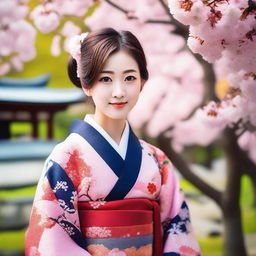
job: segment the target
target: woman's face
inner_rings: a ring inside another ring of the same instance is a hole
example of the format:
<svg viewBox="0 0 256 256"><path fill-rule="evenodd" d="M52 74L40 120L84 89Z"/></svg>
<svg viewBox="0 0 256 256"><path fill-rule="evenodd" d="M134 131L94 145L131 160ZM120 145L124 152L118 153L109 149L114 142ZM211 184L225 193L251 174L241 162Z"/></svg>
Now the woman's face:
<svg viewBox="0 0 256 256"><path fill-rule="evenodd" d="M137 101L142 87L144 83L141 78L138 65L136 61L125 51L119 51L115 53L108 58L101 72L94 83L91 89L82 88L88 96L92 96L92 98L95 104L95 117L99 120L103 121L120 120L124 120L127 118L129 111L133 108Z"/></svg>

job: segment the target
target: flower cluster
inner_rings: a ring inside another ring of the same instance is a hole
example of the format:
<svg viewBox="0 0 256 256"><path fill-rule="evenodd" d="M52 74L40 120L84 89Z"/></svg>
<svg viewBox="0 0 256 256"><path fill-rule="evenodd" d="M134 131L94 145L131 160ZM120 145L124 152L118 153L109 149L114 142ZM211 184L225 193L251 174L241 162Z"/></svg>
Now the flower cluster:
<svg viewBox="0 0 256 256"><path fill-rule="evenodd" d="M26 21L26 16L29 10L21 1L15 0L2 0L0 3L0 75L3 75L14 69L20 72L23 68L23 63L32 60L36 56L35 45L35 39L36 31L32 25Z"/></svg>
<svg viewBox="0 0 256 256"><path fill-rule="evenodd" d="M87 33L83 33L80 35L74 35L74 36L70 38L68 45L68 51L72 57L76 60L77 66L77 77L81 77L80 76L79 72L80 74L81 63L81 45L83 41L86 37L89 34Z"/></svg>
<svg viewBox="0 0 256 256"><path fill-rule="evenodd" d="M188 40L188 44L192 51L201 54L208 62L213 62L221 58L229 58L232 65L230 57L233 56L232 60L233 64L231 68L236 71L242 68L250 69L256 65L253 62L255 52L254 48L255 26L254 12L249 12L249 2L244 0L216 1L195 0L191 1L183 0L170 0L169 5L170 11L174 16L178 20L184 24L189 25L190 32L190 36ZM185 3L190 2L190 8L185 8ZM243 13L248 10L246 18L243 18ZM250 57L249 51L252 55Z"/></svg>
<svg viewBox="0 0 256 256"><path fill-rule="evenodd" d="M77 0L63 0L41 1L43 4L38 5L29 13L30 9L27 5L28 0L1 0L0 3L0 75L3 75L11 71L13 68L18 71L23 70L23 63L31 60L36 57L35 39L37 30L28 22L28 18L32 19L36 28L42 33L57 32L52 41L51 51L54 56L60 55L61 51L61 42L64 41L63 47L66 51L70 37L81 33L81 29L71 21L66 21L61 28L61 20L66 16L70 17L75 16L80 17L85 15L90 7L96 2L92 0L83 1Z"/></svg>
<svg viewBox="0 0 256 256"><path fill-rule="evenodd" d="M61 189L65 191L67 191L68 187L67 182L65 181L57 181L57 183L54 188L53 191L55 194L57 191L57 190Z"/></svg>
<svg viewBox="0 0 256 256"><path fill-rule="evenodd" d="M170 11L174 16L178 20L184 24L189 25L189 34L188 45L193 52L198 53L207 61L215 64L215 69L218 80L226 80L229 87L226 97L222 99L220 103L211 102L201 110L199 110L193 119L196 125L196 120L204 124L205 130L207 132L207 126L211 127L211 133L219 134L215 131L217 127L221 130L228 126L233 126L235 123L241 127L241 131L245 130L246 125L248 124L255 129L256 125L256 76L256 61L255 63L256 53L255 40L256 40L255 17L255 0L224 0L220 1L216 0L169 0L169 5ZM255 152L250 143L239 143L249 150L251 158L255 161ZM243 135L240 141L244 141L249 137L254 138L253 132L249 131Z"/></svg>
<svg viewBox="0 0 256 256"><path fill-rule="evenodd" d="M147 189L150 194L154 194L157 190L157 188L155 184L153 182L149 182L147 186Z"/></svg>

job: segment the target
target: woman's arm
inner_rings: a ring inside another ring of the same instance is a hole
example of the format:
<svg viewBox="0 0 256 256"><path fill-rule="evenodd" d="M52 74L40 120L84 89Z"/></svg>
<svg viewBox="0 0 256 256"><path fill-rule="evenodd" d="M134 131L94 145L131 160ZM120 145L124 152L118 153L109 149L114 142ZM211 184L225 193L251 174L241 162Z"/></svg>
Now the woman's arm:
<svg viewBox="0 0 256 256"><path fill-rule="evenodd" d="M90 255L85 249L84 240L80 230L79 220L77 208L77 193L74 184L63 168L57 163L51 160L47 160L44 169L42 176L39 181L32 209L29 226L25 238L25 255L29 256L36 255L46 256L71 255L73 256Z"/></svg>
<svg viewBox="0 0 256 256"><path fill-rule="evenodd" d="M155 153L158 160L161 175L162 179L162 185L160 195L160 199L161 217L163 228L163 242L164 254L165 256L169 255L176 256L182 255L191 256L197 256L201 255L200 249L198 244L193 234L192 229L190 218L189 210L182 191L181 190L178 178L175 174L173 166L171 162L163 152L157 148L155 148Z"/></svg>

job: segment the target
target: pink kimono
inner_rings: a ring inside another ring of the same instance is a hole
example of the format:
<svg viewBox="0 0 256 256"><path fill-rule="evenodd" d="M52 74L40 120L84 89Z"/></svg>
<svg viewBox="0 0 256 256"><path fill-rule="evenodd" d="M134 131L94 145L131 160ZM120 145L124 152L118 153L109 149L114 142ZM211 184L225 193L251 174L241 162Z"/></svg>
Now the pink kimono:
<svg viewBox="0 0 256 256"><path fill-rule="evenodd" d="M64 141L56 146L46 162L43 174L39 182L32 210L30 222L26 235L26 245L25 252L27 256L37 255L46 256L81 256L92 255L97 256L112 255L120 256L131 255L158 256L162 255L169 256L195 256L201 255L198 245L192 234L188 208L171 163L164 153L157 148L137 138L130 128L126 155L124 160L102 135L95 128L85 121L75 120L69 135Z"/></svg>

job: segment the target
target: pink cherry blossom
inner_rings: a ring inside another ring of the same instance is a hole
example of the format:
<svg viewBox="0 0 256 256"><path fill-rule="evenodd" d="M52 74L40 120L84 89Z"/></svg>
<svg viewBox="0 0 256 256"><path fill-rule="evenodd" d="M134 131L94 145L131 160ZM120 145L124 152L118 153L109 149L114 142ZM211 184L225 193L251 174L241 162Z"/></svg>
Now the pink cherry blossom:
<svg viewBox="0 0 256 256"><path fill-rule="evenodd" d="M27 15L28 11L28 7L23 5L22 3L17 0L12 0L8 1L4 0L0 2L0 28L1 26L0 35L0 56L4 56L6 58L0 59L0 70L1 75L8 73L13 68L19 71L21 71L23 67L23 62L31 60L35 57L35 44L34 46L35 36L36 32L32 25L25 20L25 16Z"/></svg>
<svg viewBox="0 0 256 256"><path fill-rule="evenodd" d="M181 152L183 150L184 146L187 146L197 144L202 146L206 146L212 142L219 136L221 131L217 125L213 127L204 122L200 115L202 114L200 109L199 108L196 112L190 119L178 122L175 127L169 134L173 139L172 143L174 147L177 152Z"/></svg>
<svg viewBox="0 0 256 256"><path fill-rule="evenodd" d="M5 63L1 65L0 66L0 75L3 75L9 72L11 68L11 65L9 63Z"/></svg>
<svg viewBox="0 0 256 256"><path fill-rule="evenodd" d="M54 56L59 56L61 54L60 43L60 39L61 39L60 35L55 35L52 41L51 50L51 54Z"/></svg>
<svg viewBox="0 0 256 256"><path fill-rule="evenodd" d="M88 0L84 1L78 0L54 0L55 9L61 17L62 16L76 16L80 17L84 15L88 10L88 8L95 2L92 0Z"/></svg>
<svg viewBox="0 0 256 256"><path fill-rule="evenodd" d="M31 16L34 20L34 22L37 28L43 33L48 33L56 29L59 25L59 18L57 13L51 9L50 5L46 5L48 6L40 6L36 7L34 11L31 14Z"/></svg>
<svg viewBox="0 0 256 256"><path fill-rule="evenodd" d="M66 21L61 31L61 34L65 37L69 37L71 36L80 34L81 30L81 28L76 25L72 22L70 21Z"/></svg>
<svg viewBox="0 0 256 256"><path fill-rule="evenodd" d="M255 163L256 161L256 146L255 148L256 142L256 132L252 132L246 131L240 137L238 141L239 144L241 148L242 148L248 152L251 158Z"/></svg>
<svg viewBox="0 0 256 256"><path fill-rule="evenodd" d="M14 56L14 57L10 59L10 62L13 68L18 71L22 71L23 69L23 63L19 57L18 56Z"/></svg>

